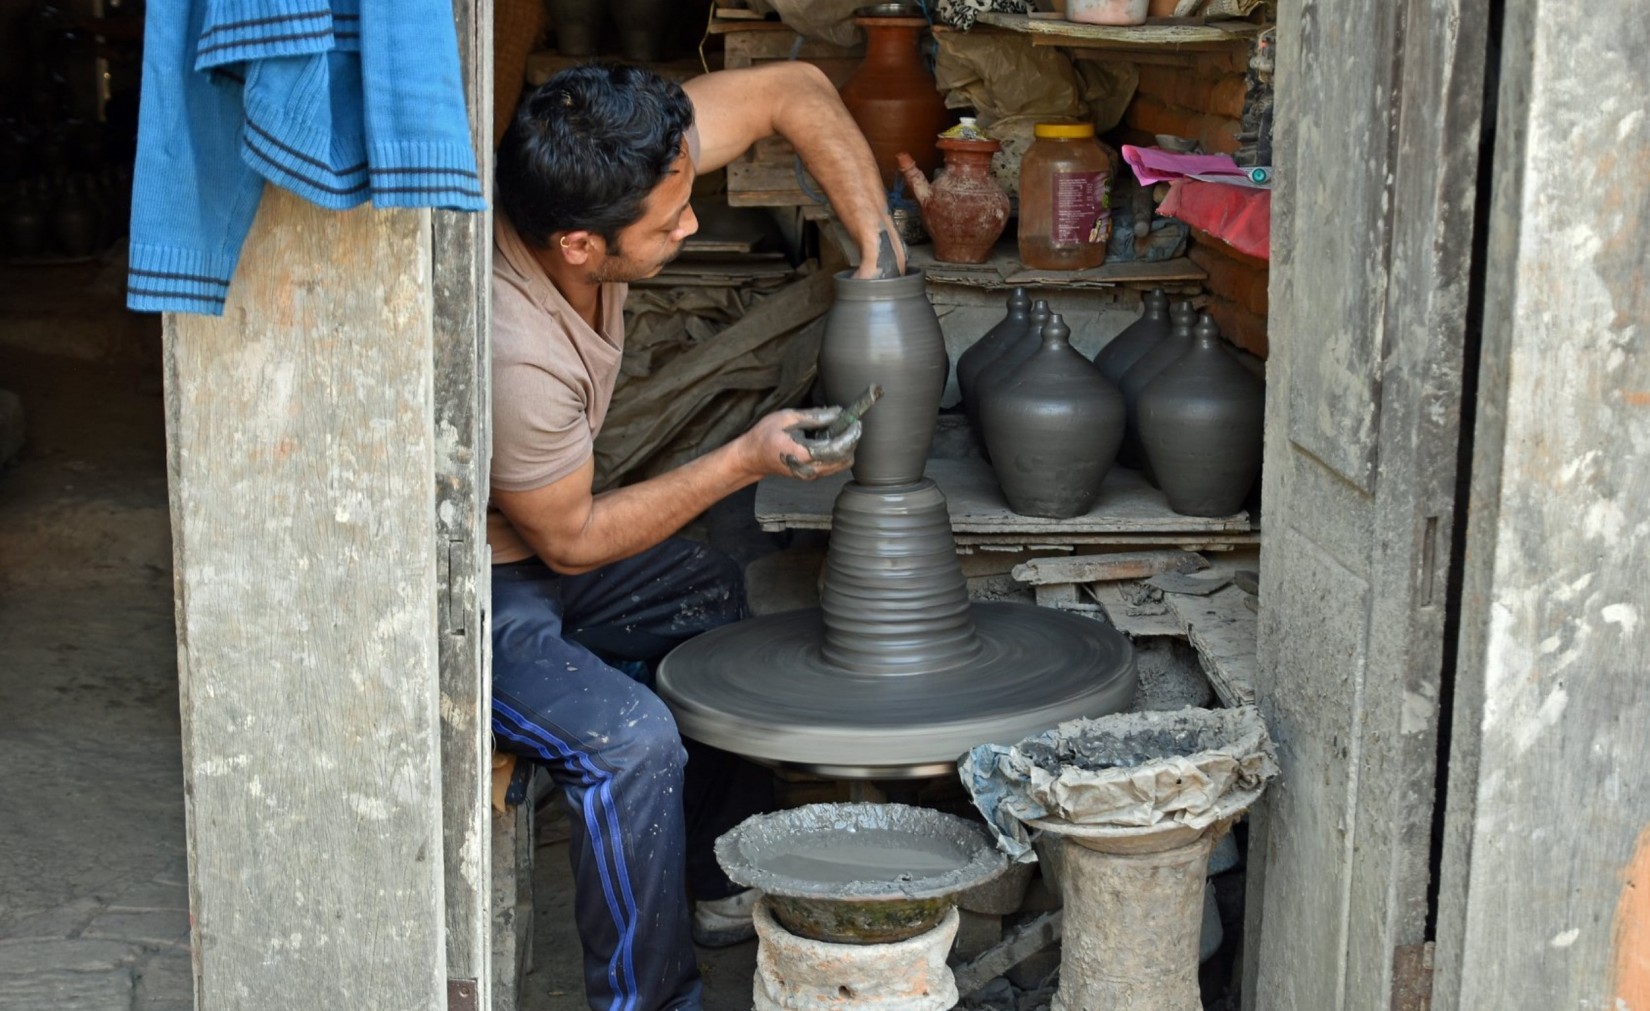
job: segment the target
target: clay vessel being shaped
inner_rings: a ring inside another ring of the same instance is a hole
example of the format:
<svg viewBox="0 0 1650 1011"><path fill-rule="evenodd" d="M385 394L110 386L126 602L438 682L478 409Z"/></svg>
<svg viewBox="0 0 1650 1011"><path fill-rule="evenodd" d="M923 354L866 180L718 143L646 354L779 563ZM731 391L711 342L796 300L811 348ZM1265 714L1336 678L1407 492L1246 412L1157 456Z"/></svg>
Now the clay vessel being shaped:
<svg viewBox="0 0 1650 1011"><path fill-rule="evenodd" d="M1121 392L1085 357L1069 345L1069 329L1058 313L1052 314L1042 332L1042 343L1026 360L981 398L980 410L992 464L1009 505L1018 514L1050 518L1066 518L1087 513L1098 499L1104 479L1113 462L1124 433L1124 404Z"/></svg>
<svg viewBox="0 0 1650 1011"><path fill-rule="evenodd" d="M1170 332L1172 327L1168 311L1168 299L1162 288L1156 288L1143 297L1144 305L1142 316L1125 328L1099 351L1093 361L1113 384L1119 384L1128 369Z"/></svg>
<svg viewBox="0 0 1650 1011"><path fill-rule="evenodd" d="M901 278L856 279L849 270L836 275L836 298L827 318L818 364L828 402L844 405L851 403L870 385L881 385L883 397L865 416L852 473L855 482L864 485L910 484L922 477L936 425L939 404L949 373L949 361L938 320L927 296L923 271L911 269Z"/></svg>
<svg viewBox="0 0 1650 1011"><path fill-rule="evenodd" d="M1191 347L1155 376L1141 391L1138 406L1141 437L1153 471L1172 509L1179 514L1202 516L1228 516L1240 510L1260 471L1263 451L1264 383L1222 346L1217 324L1205 313L1198 322Z"/></svg>
<svg viewBox="0 0 1650 1011"><path fill-rule="evenodd" d="M908 153L901 151L896 159L899 169L922 211L923 221L932 238L935 258L941 261L961 263L984 263L1005 227L1010 213L1010 201L991 174L992 156L1002 148L996 140L968 140L944 138L935 145L943 154L946 167L931 185Z"/></svg>
<svg viewBox="0 0 1650 1011"><path fill-rule="evenodd" d="M977 380L982 370L1022 337L1030 322L1030 301L1023 287L1015 287L1007 300L1007 313L1003 319L989 330L959 356L956 366L956 377L964 412L977 429Z"/></svg>
<svg viewBox="0 0 1650 1011"><path fill-rule="evenodd" d="M918 51L919 35L930 27L924 17L856 17L853 22L865 31L867 49L863 63L841 89L841 99L869 143L885 189L892 189L897 175L897 155L902 151L914 152L914 160L924 173L931 173L939 162L938 151L932 146L934 137L946 129L951 116L931 74L925 69Z"/></svg>
<svg viewBox="0 0 1650 1011"><path fill-rule="evenodd" d="M1149 480L1153 480L1140 440L1138 428L1138 400L1140 392L1163 368L1190 348L1193 340L1192 332L1197 316L1189 301L1179 301L1171 307L1171 330L1135 361L1117 383L1124 397L1126 409L1126 426L1124 442L1119 453L1119 462L1126 466L1140 469Z"/></svg>

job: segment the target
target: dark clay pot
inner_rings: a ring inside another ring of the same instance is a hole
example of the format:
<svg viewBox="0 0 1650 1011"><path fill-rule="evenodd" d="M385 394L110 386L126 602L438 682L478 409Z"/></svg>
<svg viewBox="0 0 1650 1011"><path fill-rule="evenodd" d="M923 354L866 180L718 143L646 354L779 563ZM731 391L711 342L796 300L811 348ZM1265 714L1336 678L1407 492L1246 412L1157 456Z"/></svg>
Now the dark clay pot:
<svg viewBox="0 0 1650 1011"><path fill-rule="evenodd" d="M1087 513L1098 499L1105 476L1114 461L1124 433L1124 405L1121 393L1091 362L1068 344L1069 330L1059 314L1052 314L1042 332L1042 343L1017 369L983 395L980 408L992 464L1010 507L1018 514L1050 518L1066 518Z"/></svg>
<svg viewBox="0 0 1650 1011"><path fill-rule="evenodd" d="M665 40L671 35L678 4L671 0L613 0L611 8L619 33L621 51L627 59L640 62L653 62L662 58Z"/></svg>
<svg viewBox="0 0 1650 1011"><path fill-rule="evenodd" d="M1144 298L1144 308L1141 317L1129 325L1099 351L1093 361L1113 384L1119 384L1128 369L1170 332L1172 326L1169 316L1168 298L1160 287L1148 293Z"/></svg>
<svg viewBox="0 0 1650 1011"><path fill-rule="evenodd" d="M1155 475L1173 510L1184 515L1227 516L1240 510L1260 470L1263 450L1264 383L1223 347L1217 326L1206 313L1197 325L1191 347L1149 382L1141 392L1138 405L1140 432Z"/></svg>
<svg viewBox="0 0 1650 1011"><path fill-rule="evenodd" d="M1140 469L1151 480L1151 475L1138 432L1138 401L1141 390L1165 367L1190 348L1193 340L1192 329L1197 319L1190 302L1175 302L1171 309L1172 328L1133 363L1117 383L1124 397L1127 413L1127 424L1124 442L1120 450L1119 461L1122 465Z"/></svg>
<svg viewBox="0 0 1650 1011"><path fill-rule="evenodd" d="M7 255L18 257L32 257L40 255L44 251L47 228L42 206L27 186L20 187L15 197L6 205L4 215L4 250Z"/></svg>
<svg viewBox="0 0 1650 1011"><path fill-rule="evenodd" d="M976 372L973 384L975 412L971 419L983 438L983 420L980 413L980 406L990 390L1005 380L1010 373L1033 354L1040 346L1042 332L1050 317L1050 309L1046 300L1037 300L1032 303L1027 325L1006 342L1001 352L985 361Z"/></svg>
<svg viewBox="0 0 1650 1011"><path fill-rule="evenodd" d="M836 298L827 318L818 364L828 402L848 405L872 384L882 386L883 397L863 418L863 432L852 471L854 480L863 485L907 484L921 479L933 436L939 404L950 369L938 320L927 296L923 271L911 269L900 279L857 279L848 270L836 275Z"/></svg>
<svg viewBox="0 0 1650 1011"><path fill-rule="evenodd" d="M863 63L841 89L841 98L870 145L886 190L892 190L898 169L897 155L908 151L924 175L931 175L940 161L934 140L948 126L951 116L932 76L923 65L918 52L919 35L930 27L923 17L856 17L853 22L865 31L867 51Z"/></svg>
<svg viewBox="0 0 1650 1011"><path fill-rule="evenodd" d="M562 55L579 57L592 56L597 52L606 5L599 0L547 0L551 23L555 36L557 49Z"/></svg>
<svg viewBox="0 0 1650 1011"><path fill-rule="evenodd" d="M1007 315L959 356L956 366L956 376L964 412L972 423L978 424L976 383L981 371L1021 337L1030 322L1029 313L1031 303L1024 288L1015 287L1007 300Z"/></svg>

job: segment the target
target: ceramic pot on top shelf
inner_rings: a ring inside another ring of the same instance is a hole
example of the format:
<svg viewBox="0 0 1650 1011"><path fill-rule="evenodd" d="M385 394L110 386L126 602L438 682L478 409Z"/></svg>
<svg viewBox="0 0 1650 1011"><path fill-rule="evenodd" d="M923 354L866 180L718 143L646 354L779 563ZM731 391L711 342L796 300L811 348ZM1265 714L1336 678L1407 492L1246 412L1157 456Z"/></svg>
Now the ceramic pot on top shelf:
<svg viewBox="0 0 1650 1011"><path fill-rule="evenodd" d="M546 0L558 51L563 55L581 57L593 56L597 53L601 30L605 14L605 5L598 0Z"/></svg>
<svg viewBox="0 0 1650 1011"><path fill-rule="evenodd" d="M1184 515L1227 516L1239 511L1260 471L1263 451L1264 383L1222 346L1219 329L1206 313L1196 326L1191 347L1156 375L1139 394L1138 414L1141 437L1153 471L1173 510Z"/></svg>
<svg viewBox="0 0 1650 1011"><path fill-rule="evenodd" d="M897 156L901 151L913 152L913 160L925 175L931 175L939 162L939 154L933 139L945 130L951 118L934 80L919 60L918 43L920 33L929 27L923 17L856 17L853 22L865 31L867 51L863 63L841 89L842 100L869 143L886 191L893 188L898 169Z"/></svg>
<svg viewBox="0 0 1650 1011"><path fill-rule="evenodd" d="M1144 296L1142 316L1125 328L1096 354L1094 362L1106 377L1115 384L1120 383L1123 376L1134 363L1168 334L1172 327L1169 315L1168 299L1162 288L1156 288Z"/></svg>
<svg viewBox="0 0 1650 1011"><path fill-rule="evenodd" d="M1007 315L959 356L956 366L956 378L965 415L978 428L977 381L981 371L1020 338L1030 323L1030 300L1023 287L1015 287L1007 300Z"/></svg>
<svg viewBox="0 0 1650 1011"><path fill-rule="evenodd" d="M923 475L950 366L938 319L927 296L924 272L910 268L902 278L858 279L849 270L835 275L835 302L828 313L818 364L828 402L849 405L870 385L882 386L882 399L863 416L863 431L852 472L854 481L863 485L897 485L918 481Z"/></svg>
<svg viewBox="0 0 1650 1011"><path fill-rule="evenodd" d="M1124 434L1124 406L1121 392L1085 357L1069 345L1069 329L1058 313L1051 315L1043 329L1041 343L1028 358L982 397L980 408L992 464L1009 505L1018 514L1049 518L1066 518L1086 514L1098 500L1104 479L1112 464Z"/></svg>
<svg viewBox="0 0 1650 1011"><path fill-rule="evenodd" d="M1171 306L1171 329L1127 369L1117 383L1124 396L1127 414L1127 424L1124 443L1120 450L1119 463L1138 469L1151 481L1152 477L1140 440L1138 430L1138 398L1145 385L1173 360L1190 348L1193 339L1192 330L1197 318L1190 301L1178 301Z"/></svg>
<svg viewBox="0 0 1650 1011"><path fill-rule="evenodd" d="M931 185L909 154L903 151L896 156L900 171L922 210L923 221L932 239L936 260L958 263L984 263L1006 226L1010 211L1010 201L991 173L992 156L1002 148L996 140L971 140L943 138L934 145L944 154L945 168Z"/></svg>

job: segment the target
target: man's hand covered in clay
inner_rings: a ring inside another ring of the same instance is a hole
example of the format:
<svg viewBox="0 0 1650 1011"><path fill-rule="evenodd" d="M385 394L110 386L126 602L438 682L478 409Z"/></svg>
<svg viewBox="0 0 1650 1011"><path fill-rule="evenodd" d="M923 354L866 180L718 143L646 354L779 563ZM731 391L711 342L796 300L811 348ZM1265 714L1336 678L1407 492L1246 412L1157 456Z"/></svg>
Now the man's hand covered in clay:
<svg viewBox="0 0 1650 1011"><path fill-rule="evenodd" d="M832 427L843 413L843 408L834 407L779 411L762 418L745 436L753 453L755 470L763 474L788 474L799 479L810 480L836 473L851 466L854 461L854 452L863 430L857 418L845 427Z"/></svg>

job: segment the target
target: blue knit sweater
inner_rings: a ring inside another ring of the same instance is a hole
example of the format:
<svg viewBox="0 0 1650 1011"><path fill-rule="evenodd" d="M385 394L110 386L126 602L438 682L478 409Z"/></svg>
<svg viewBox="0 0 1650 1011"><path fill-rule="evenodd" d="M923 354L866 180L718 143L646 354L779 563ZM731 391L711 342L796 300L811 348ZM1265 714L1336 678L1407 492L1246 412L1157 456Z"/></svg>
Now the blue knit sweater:
<svg viewBox="0 0 1650 1011"><path fill-rule="evenodd" d="M151 0L147 8L138 147L130 235L128 306L135 310L222 314L230 281L266 179L329 209L347 209L370 199L375 207L439 207L476 212L485 206L465 110L450 0Z"/></svg>

